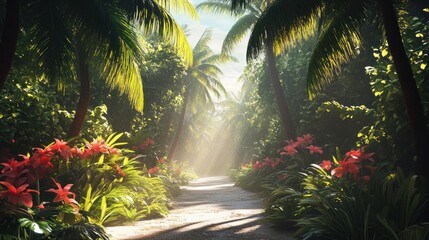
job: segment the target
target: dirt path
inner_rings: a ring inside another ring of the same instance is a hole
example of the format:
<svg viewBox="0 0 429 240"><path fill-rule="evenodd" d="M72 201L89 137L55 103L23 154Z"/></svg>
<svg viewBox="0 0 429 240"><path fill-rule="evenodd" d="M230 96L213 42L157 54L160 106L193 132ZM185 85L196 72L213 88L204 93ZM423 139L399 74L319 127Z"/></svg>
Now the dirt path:
<svg viewBox="0 0 429 240"><path fill-rule="evenodd" d="M107 230L110 235L112 240L151 239L162 240L166 239L177 240L204 240L202 239L223 240L237 239L268 240L293 239L290 233L277 231L271 228L262 222L262 204L258 197L254 194L233 186L233 182L226 177L209 177L196 180L184 187L181 196L176 199L175 207L171 211L167 218L144 221L138 222L131 226L127 226L109 227Z"/></svg>

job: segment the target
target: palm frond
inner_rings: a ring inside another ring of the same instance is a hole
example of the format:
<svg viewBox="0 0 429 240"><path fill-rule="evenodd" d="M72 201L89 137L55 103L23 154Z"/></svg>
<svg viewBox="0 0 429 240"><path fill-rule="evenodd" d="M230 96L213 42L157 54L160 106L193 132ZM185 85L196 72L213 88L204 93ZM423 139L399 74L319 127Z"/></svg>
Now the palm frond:
<svg viewBox="0 0 429 240"><path fill-rule="evenodd" d="M193 52L195 53L199 53L203 51L204 50L206 51L210 49L208 46L208 45L212 38L212 30L209 28L205 30L197 42L194 48Z"/></svg>
<svg viewBox="0 0 429 240"><path fill-rule="evenodd" d="M42 71L50 81L55 82L59 90L64 90L64 76L68 76L74 79L75 74L72 68L74 60L73 55L74 49L74 45L72 42L72 35L66 23L67 21L62 13L60 4L58 1L52 0L40 1L33 1L29 6L24 9L25 17L23 21L25 25L31 26L30 30L30 34L33 38L33 44L31 49L35 56L37 62L39 62Z"/></svg>
<svg viewBox="0 0 429 240"><path fill-rule="evenodd" d="M107 39L103 38L99 39L87 34L83 35L83 42L95 42L100 41L100 44L88 46L90 52L90 56L96 57L101 57L100 62L105 64L100 69L101 74L106 80L107 85L112 89L117 89L120 94L125 94L128 98L132 106L138 111L142 111L144 102L142 82L139 68L136 59L140 58L142 52L135 29L129 23L123 13L116 8L105 9L106 13L106 26L109 30L109 34L102 34L102 36L111 36Z"/></svg>
<svg viewBox="0 0 429 240"><path fill-rule="evenodd" d="M165 40L171 43L178 53L188 65L192 65L192 49L189 44L183 30L180 26L174 19L168 11L156 2L152 0L142 1L132 0L128 0L124 7L129 14L133 14L140 26L143 32L150 34L158 34Z"/></svg>
<svg viewBox="0 0 429 240"><path fill-rule="evenodd" d="M223 15L238 16L242 15L247 10L243 9L231 10L231 0L209 0L196 5L196 9L205 13L212 13L218 15Z"/></svg>
<svg viewBox="0 0 429 240"><path fill-rule="evenodd" d="M298 42L311 36L315 31L317 27L317 20L324 7L323 0L303 0L299 1L289 0L278 0L269 6L262 14L254 26L249 41L247 52L247 59L255 58L264 48L267 41L273 41L277 54L283 47L289 47Z"/></svg>
<svg viewBox="0 0 429 240"><path fill-rule="evenodd" d="M222 47L222 53L225 54L230 54L232 50L246 35L252 28L252 27L258 20L258 16L257 16L253 14L246 14L237 20L237 21L231 28L228 32L224 40Z"/></svg>
<svg viewBox="0 0 429 240"><path fill-rule="evenodd" d="M198 69L200 69L202 71L208 73L206 74L217 75L222 75L223 73L221 69L217 66L212 64L204 63L200 65L199 65Z"/></svg>
<svg viewBox="0 0 429 240"><path fill-rule="evenodd" d="M173 12L187 14L192 18L194 19L198 19L199 17L196 9L192 3L188 0L156 0L160 6L161 6L167 9L168 11Z"/></svg>
<svg viewBox="0 0 429 240"><path fill-rule="evenodd" d="M349 61L349 59L357 54L355 50L361 43L361 38L359 31L363 24L368 19L367 14L368 6L364 1L356 0L349 1L342 6L337 8L342 10L336 12L330 20L322 27L322 31L316 43L309 63L307 81L307 90L310 100L324 87L332 81L334 75L340 71L341 65Z"/></svg>

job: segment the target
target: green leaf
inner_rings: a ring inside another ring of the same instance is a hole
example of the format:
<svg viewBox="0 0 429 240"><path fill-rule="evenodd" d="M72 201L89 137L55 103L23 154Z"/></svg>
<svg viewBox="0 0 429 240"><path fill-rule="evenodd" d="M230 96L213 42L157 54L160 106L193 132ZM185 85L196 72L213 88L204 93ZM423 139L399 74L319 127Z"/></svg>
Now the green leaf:
<svg viewBox="0 0 429 240"><path fill-rule="evenodd" d="M92 187L90 183L86 194L85 201L84 209L85 211L89 211L90 207L91 209L92 203L91 199Z"/></svg>
<svg viewBox="0 0 429 240"><path fill-rule="evenodd" d="M100 214L100 218L99 219L101 223L106 214L107 206L106 196L103 196L101 200L100 209L101 210Z"/></svg>

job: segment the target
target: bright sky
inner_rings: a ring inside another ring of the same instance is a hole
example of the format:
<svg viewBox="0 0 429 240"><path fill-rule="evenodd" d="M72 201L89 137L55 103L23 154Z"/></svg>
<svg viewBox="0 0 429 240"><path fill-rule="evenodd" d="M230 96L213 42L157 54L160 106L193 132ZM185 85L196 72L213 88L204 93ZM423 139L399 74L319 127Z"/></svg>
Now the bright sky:
<svg viewBox="0 0 429 240"><path fill-rule="evenodd" d="M212 41L210 45L213 50L217 53L221 53L222 42L227 33L236 20L230 16L221 16L208 13L199 12L200 17L199 21L192 20L188 17L184 16L175 16L175 18L179 23L188 25L190 37L189 35L188 39L192 47L194 46L203 33L207 28L211 28L213 35ZM222 82L227 91L237 94L242 86L237 81L243 70L246 63L245 57L247 42L247 38L240 43L239 43L231 54L239 60L236 63L232 62L222 65L221 68L224 74L222 78ZM191 0L195 6L205 0Z"/></svg>

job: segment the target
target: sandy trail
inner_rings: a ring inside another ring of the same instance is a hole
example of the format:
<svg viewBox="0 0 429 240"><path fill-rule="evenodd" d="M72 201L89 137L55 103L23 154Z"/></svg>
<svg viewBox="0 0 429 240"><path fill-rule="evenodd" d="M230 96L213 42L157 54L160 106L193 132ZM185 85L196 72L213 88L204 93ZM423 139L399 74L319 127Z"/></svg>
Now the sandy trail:
<svg viewBox="0 0 429 240"><path fill-rule="evenodd" d="M293 239L290 233L275 230L263 223L262 218L263 209L261 200L254 194L233 186L233 182L227 177L213 177L201 178L192 182L189 185L182 187L182 195L176 199L176 203L174 208L166 218L143 221L138 222L130 226L125 226L109 227L107 230L112 240L151 239L162 240L166 239L179 240L198 240L203 239L222 240L237 239L268 240Z"/></svg>

